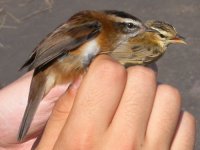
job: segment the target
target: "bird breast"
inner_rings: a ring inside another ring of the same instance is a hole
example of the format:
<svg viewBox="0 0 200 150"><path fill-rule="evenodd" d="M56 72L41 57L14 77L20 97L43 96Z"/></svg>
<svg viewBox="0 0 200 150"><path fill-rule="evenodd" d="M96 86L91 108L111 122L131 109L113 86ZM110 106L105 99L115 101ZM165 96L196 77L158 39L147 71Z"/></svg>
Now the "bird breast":
<svg viewBox="0 0 200 150"><path fill-rule="evenodd" d="M80 48L82 60L83 66L86 67L89 65L93 57L94 58L100 51L100 46L97 41L98 40L94 39L90 41L89 41L82 46Z"/></svg>

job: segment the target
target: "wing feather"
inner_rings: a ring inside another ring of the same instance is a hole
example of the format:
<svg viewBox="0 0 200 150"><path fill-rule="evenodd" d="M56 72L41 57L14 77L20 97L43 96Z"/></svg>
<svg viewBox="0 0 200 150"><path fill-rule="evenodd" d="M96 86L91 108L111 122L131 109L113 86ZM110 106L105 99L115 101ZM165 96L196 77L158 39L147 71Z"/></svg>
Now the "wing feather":
<svg viewBox="0 0 200 150"><path fill-rule="evenodd" d="M28 71L39 67L41 68L47 64L64 55L80 46L89 40L93 39L94 38L99 34L101 27L101 23L98 21L88 21L81 24L76 25L76 22L71 20L70 22L63 25L59 27L53 32L48 35L39 45L32 53L29 58L22 67L21 69L25 67L29 67Z"/></svg>

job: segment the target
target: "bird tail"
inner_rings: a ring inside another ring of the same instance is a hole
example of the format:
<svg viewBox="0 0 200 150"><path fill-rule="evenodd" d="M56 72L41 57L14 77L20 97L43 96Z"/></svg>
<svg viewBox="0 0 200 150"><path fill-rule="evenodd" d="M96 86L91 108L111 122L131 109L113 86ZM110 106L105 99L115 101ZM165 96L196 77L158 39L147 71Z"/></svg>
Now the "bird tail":
<svg viewBox="0 0 200 150"><path fill-rule="evenodd" d="M20 127L18 135L18 141L22 141L26 135L29 129L35 113L40 102L45 95L51 89L53 85L53 82L52 82L50 87L46 88L47 84L49 85L46 75L45 76L44 72L41 72L36 69L34 72L34 74L31 83L29 95L28 102L28 104L25 111Z"/></svg>

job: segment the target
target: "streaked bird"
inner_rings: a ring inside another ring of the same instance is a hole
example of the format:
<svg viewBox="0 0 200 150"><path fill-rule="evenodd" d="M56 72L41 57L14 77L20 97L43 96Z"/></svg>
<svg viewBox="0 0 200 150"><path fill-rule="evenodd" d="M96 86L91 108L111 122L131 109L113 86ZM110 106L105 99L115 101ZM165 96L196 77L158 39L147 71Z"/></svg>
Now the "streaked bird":
<svg viewBox="0 0 200 150"><path fill-rule="evenodd" d="M147 28L152 29L152 31L149 30L141 34L134 38L130 38L127 43L122 45L109 54L116 59L121 63L124 65L128 66L133 65L146 65L156 61L157 60L166 52L168 45L177 43L186 44L185 39L177 33L176 29L171 25L165 22L161 21L153 20L148 20L150 21L146 21L145 26L146 24Z"/></svg>

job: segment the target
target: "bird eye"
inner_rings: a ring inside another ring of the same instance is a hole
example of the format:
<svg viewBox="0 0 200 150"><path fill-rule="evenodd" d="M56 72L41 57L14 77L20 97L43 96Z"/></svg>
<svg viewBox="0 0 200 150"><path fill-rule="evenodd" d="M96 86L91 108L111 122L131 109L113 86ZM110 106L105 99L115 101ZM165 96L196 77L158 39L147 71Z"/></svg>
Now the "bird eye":
<svg viewBox="0 0 200 150"><path fill-rule="evenodd" d="M158 35L162 38L163 38L167 37L163 35L164 34L160 34Z"/></svg>
<svg viewBox="0 0 200 150"><path fill-rule="evenodd" d="M130 29L137 27L132 23L127 23L127 27Z"/></svg>

